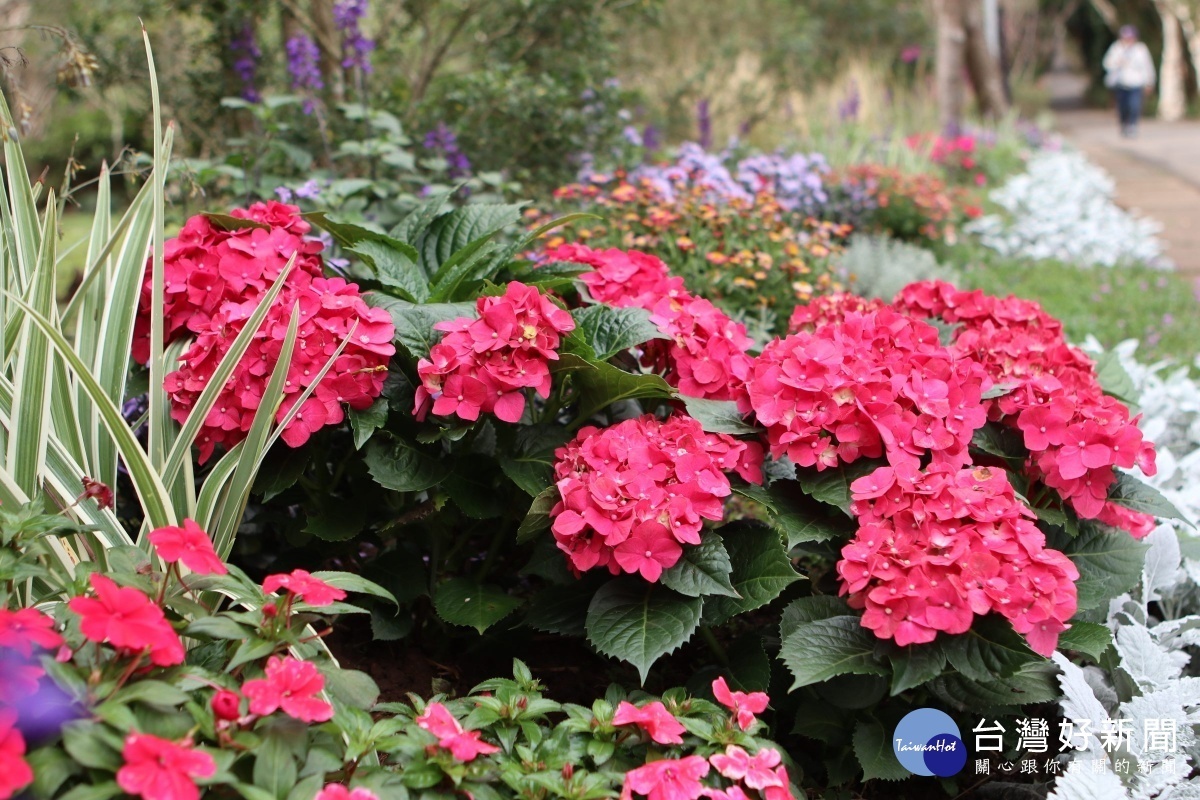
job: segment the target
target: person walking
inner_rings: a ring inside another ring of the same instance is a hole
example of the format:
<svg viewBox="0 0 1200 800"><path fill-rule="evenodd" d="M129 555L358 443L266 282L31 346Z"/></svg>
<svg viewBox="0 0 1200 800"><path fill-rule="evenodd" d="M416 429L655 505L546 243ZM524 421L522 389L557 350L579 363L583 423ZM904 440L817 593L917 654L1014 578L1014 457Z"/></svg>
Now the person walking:
<svg viewBox="0 0 1200 800"><path fill-rule="evenodd" d="M1112 44L1104 56L1103 65L1106 71L1105 84L1115 92L1122 135L1128 137L1136 137L1137 125L1141 110L1143 93L1148 93L1155 85L1156 73L1152 58L1148 48L1139 38L1137 29L1130 24L1120 28L1118 40Z"/></svg>

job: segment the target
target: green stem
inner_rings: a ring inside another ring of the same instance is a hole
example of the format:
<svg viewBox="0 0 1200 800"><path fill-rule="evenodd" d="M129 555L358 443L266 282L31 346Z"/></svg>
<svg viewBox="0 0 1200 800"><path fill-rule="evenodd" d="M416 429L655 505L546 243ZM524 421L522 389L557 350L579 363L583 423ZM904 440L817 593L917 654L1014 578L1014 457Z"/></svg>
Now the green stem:
<svg viewBox="0 0 1200 800"><path fill-rule="evenodd" d="M494 534L484 561L479 570L477 577L478 582L482 583L492 568L505 540L507 537L507 531L503 526L499 526Z"/></svg>
<svg viewBox="0 0 1200 800"><path fill-rule="evenodd" d="M703 624L700 628L701 637L717 659L721 665L727 668L730 666L728 655L725 649L717 639L710 627Z"/></svg>

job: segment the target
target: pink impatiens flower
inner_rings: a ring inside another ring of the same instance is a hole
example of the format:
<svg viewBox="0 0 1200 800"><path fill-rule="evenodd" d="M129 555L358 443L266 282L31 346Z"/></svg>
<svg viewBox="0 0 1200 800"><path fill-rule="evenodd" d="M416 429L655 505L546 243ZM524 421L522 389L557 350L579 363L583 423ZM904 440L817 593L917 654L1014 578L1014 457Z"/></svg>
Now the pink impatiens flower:
<svg viewBox="0 0 1200 800"><path fill-rule="evenodd" d="M263 582L264 593L270 594L282 588L310 606L319 607L327 606L346 597L346 592L327 583L302 569L296 569L290 573L268 575Z"/></svg>
<svg viewBox="0 0 1200 800"><path fill-rule="evenodd" d="M16 727L16 713L4 708L0 713L0 800L8 800L33 781L34 775L32 770L25 758L26 744L22 734Z"/></svg>
<svg viewBox="0 0 1200 800"><path fill-rule="evenodd" d="M652 800L695 800L703 794L706 788L700 780L710 771L709 762L702 757L694 755L678 759L665 759L653 761L626 773L621 797L628 797L633 793L645 796Z"/></svg>
<svg viewBox="0 0 1200 800"><path fill-rule="evenodd" d="M742 781L750 788L762 790L768 787L786 786L786 779L781 779L774 769L781 763L781 755L776 749L764 748L752 756L743 748L732 744L727 746L725 752L712 755L709 760L712 765L722 775L731 780Z"/></svg>
<svg viewBox="0 0 1200 800"><path fill-rule="evenodd" d="M763 692L744 692L731 690L723 677L719 677L712 682L712 690L715 698L723 705L733 711L738 725L744 731L749 729L756 720L755 715L765 711L769 703L769 696Z"/></svg>
<svg viewBox="0 0 1200 800"><path fill-rule="evenodd" d="M460 723L442 703L432 702L427 705L425 711L415 719L418 726L437 737L439 746L450 751L455 759L462 762L470 762L480 755L486 755L499 752L500 748L481 740L480 731L464 731Z"/></svg>
<svg viewBox="0 0 1200 800"><path fill-rule="evenodd" d="M63 645L63 638L55 629L55 623L53 619L37 609L27 608L12 610L0 608L0 650L13 650L27 658L32 655L32 646L36 645L42 649L53 650Z"/></svg>
<svg viewBox="0 0 1200 800"><path fill-rule="evenodd" d="M213 548L212 540L195 521L186 518L182 527L168 526L156 529L149 533L149 538L161 558L168 563L182 562L188 569L197 574L226 574L228 570Z"/></svg>
<svg viewBox="0 0 1200 800"><path fill-rule="evenodd" d="M148 654L151 662L158 666L172 666L183 662L185 655L184 647L178 635L166 619L163 610L138 589L121 587L104 575L94 573L88 578L96 597L74 597L68 603L68 607L81 618L81 631L86 638L95 642L109 644L119 651L131 655Z"/></svg>
<svg viewBox="0 0 1200 800"><path fill-rule="evenodd" d="M358 787L350 789L342 784L326 784L316 795L315 800L379 800L377 795L365 787Z"/></svg>
<svg viewBox="0 0 1200 800"><path fill-rule="evenodd" d="M639 708L626 701L621 701L612 720L614 725L637 725L655 742L662 744L682 744L682 735L687 730L667 709L661 701L653 701Z"/></svg>
<svg viewBox="0 0 1200 800"><path fill-rule="evenodd" d="M324 722L332 718L334 710L331 704L317 696L324 688L324 678L314 663L290 657L272 656L268 661L264 678L245 681L241 692L250 700L250 712L263 717L281 709L289 717L308 723Z"/></svg>
<svg viewBox="0 0 1200 800"><path fill-rule="evenodd" d="M147 734L133 733L126 738L122 754L125 763L116 773L117 784L128 794L140 796L146 800L198 800L200 793L194 780L214 776L216 765L211 755L194 749L189 741L178 743Z"/></svg>

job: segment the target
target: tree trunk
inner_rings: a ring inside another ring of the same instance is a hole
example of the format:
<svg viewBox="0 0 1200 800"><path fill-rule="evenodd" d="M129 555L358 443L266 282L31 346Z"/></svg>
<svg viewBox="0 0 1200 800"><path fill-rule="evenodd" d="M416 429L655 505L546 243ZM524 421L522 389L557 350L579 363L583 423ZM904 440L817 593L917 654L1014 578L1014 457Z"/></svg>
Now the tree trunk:
<svg viewBox="0 0 1200 800"><path fill-rule="evenodd" d="M957 133L962 127L965 100L964 65L966 34L963 24L963 0L934 0L937 36L935 73L939 111L939 122L944 133Z"/></svg>
<svg viewBox="0 0 1200 800"><path fill-rule="evenodd" d="M326 46L320 46L319 66L329 99L337 104L345 100L345 83L341 66L342 55ZM326 32L331 35L335 30L335 20L333 12L333 0L312 0L310 8L311 19L315 28L314 39L323 44L319 32Z"/></svg>
<svg viewBox="0 0 1200 800"><path fill-rule="evenodd" d="M967 69L973 86L981 113L985 116L995 120L1008 112L1008 102L1005 94L1002 75L988 45L982 0L963 0L963 28L965 32L965 56Z"/></svg>
<svg viewBox="0 0 1200 800"><path fill-rule="evenodd" d="M1104 22L1107 27L1115 34L1119 28L1119 16L1116 8L1110 0L1090 0L1091 5Z"/></svg>
<svg viewBox="0 0 1200 800"><path fill-rule="evenodd" d="M1192 72L1197 82L1197 90L1200 91L1200 23L1200 13L1194 13L1186 0L1173 0L1171 7L1177 18L1185 41L1188 56L1191 62Z"/></svg>
<svg viewBox="0 0 1200 800"><path fill-rule="evenodd" d="M1179 23L1166 0L1155 0L1155 6L1161 17L1163 28L1163 45L1162 58L1159 74L1159 93L1158 116L1161 120L1172 121L1181 119L1186 111L1186 95L1183 42Z"/></svg>

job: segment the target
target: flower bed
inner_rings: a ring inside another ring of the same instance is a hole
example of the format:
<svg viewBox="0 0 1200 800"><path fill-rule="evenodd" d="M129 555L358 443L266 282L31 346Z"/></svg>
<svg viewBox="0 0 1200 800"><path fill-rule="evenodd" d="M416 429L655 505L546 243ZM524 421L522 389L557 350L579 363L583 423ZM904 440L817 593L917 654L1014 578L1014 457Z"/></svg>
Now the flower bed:
<svg viewBox="0 0 1200 800"><path fill-rule="evenodd" d="M282 800L468 795L486 800L647 796L651 800L789 800L802 790L858 792L860 782L908 775L886 745L904 713L935 704L967 723L981 705L1012 712L1061 697L1054 658L1100 659L1113 642L1104 614L1145 576L1142 539L1157 547L1172 504L1135 475L1154 476L1155 455L1111 360L1091 360L1038 304L920 280L889 300L838 293L827 261L846 231L808 217L812 206L834 209L835 191L814 159L747 158L734 169L691 151L686 175L574 187L559 194L619 214L612 228L573 217L564 228L510 204L455 205L434 195L385 232L274 202L195 218L146 261L163 189L152 181L117 235L102 215L93 238L111 253L61 313L75 335L63 336L53 303L54 203L37 229L3 231L23 288L9 324L21 336L0 387L0 417L8 443L0 469L0 640L13 663L0 720L1 800L27 787L39 797L193 800L202 793ZM954 237L962 199L936 178L859 165L838 186L862 193L887 230L926 242ZM511 678L439 683L439 692L381 693L343 638L326 645L335 617L339 625L436 662L519 655ZM131 360L149 381L141 441L120 416ZM552 702L532 675L571 671L580 704ZM312 225L338 247L353 284L328 273ZM18 700L45 692L58 696L55 721ZM16 192L5 218L35 220L33 198ZM554 649L569 641L582 656L569 666L555 661ZM757 303L770 314L751 334L746 313ZM745 294L768 286L780 289L775 306ZM628 248L627 234L668 256ZM11 186L29 185L15 158Z"/></svg>
<svg viewBox="0 0 1200 800"><path fill-rule="evenodd" d="M1119 208L1113 200L1114 185L1110 177L1077 151L1041 151L1030 158L1025 172L1011 178L1001 187L990 193L989 199L1000 207L1000 212L982 217L968 226L968 231L977 235L985 245L1005 255L1018 255L1034 259L1055 259L1083 266L1113 266L1133 262L1166 267L1161 244L1156 238L1160 226L1150 220L1136 217Z"/></svg>

